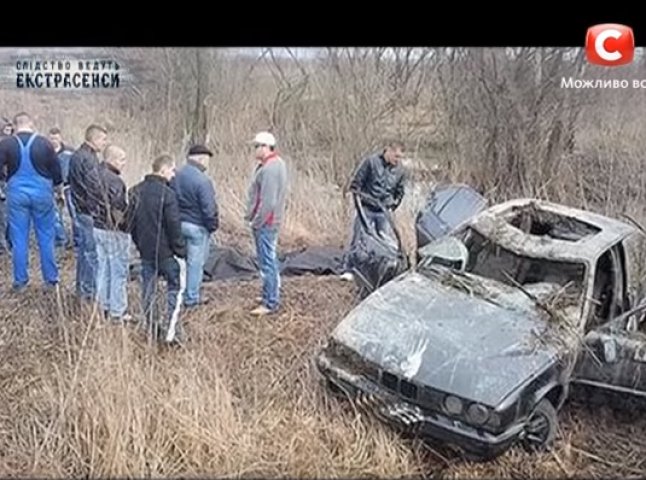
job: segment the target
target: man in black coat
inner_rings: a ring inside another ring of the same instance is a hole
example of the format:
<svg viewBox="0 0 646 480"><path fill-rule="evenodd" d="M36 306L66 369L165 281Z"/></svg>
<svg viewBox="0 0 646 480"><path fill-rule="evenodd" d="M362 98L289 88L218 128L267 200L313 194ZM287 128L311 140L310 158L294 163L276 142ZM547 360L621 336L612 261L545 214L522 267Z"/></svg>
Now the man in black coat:
<svg viewBox="0 0 646 480"><path fill-rule="evenodd" d="M169 183L175 173L175 163L171 156L163 155L154 160L151 174L146 175L143 181L133 187L129 193L127 227L140 254L142 265L142 292L146 328L154 338L168 344L177 344L184 340L180 320L180 312L186 287L186 242L181 230L181 223L177 198ZM164 277L167 282L167 319L162 322L154 308L158 276Z"/></svg>
<svg viewBox="0 0 646 480"><path fill-rule="evenodd" d="M6 218L6 210L7 208L5 191L6 187L6 182L4 178L6 177L6 172L0 172L0 255L9 251L8 241L7 243L8 234ZM0 142L6 138L13 136L13 126L11 122L4 117L0 117Z"/></svg>
<svg viewBox="0 0 646 480"><path fill-rule="evenodd" d="M387 143L385 148L380 152L369 156L363 159L353 177L350 186L350 190L353 194L358 195L370 228L384 238L390 241L395 237L384 210L393 212L400 206L405 194L405 187L407 176L401 162L404 156L404 146L402 142L392 141ZM344 260L344 270L343 279L350 281L353 277L352 270L353 266L350 254L359 238L360 232L360 219L355 215L351 240L349 248Z"/></svg>
<svg viewBox="0 0 646 480"><path fill-rule="evenodd" d="M99 175L99 166L100 160L98 154L103 151L107 144L107 131L102 127L92 124L86 131L84 143L77 149L70 159L68 179L71 191L72 200L76 210L76 225L79 243L76 258L76 292L79 297L85 300L92 301L96 300L96 280L98 265L96 242L94 236L94 218L97 213L97 205L101 198L101 187Z"/></svg>

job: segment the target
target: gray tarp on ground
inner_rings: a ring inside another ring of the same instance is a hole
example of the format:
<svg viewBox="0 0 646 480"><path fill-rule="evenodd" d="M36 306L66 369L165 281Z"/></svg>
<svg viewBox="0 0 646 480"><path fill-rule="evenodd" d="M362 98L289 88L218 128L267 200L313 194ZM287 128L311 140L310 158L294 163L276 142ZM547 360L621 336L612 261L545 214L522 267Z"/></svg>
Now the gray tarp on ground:
<svg viewBox="0 0 646 480"><path fill-rule="evenodd" d="M307 274L316 275L340 275L343 271L343 250L335 247L315 246L289 252L279 256L281 275L286 276L294 276ZM247 255L237 248L225 246L218 246L211 244L210 253L204 267L204 281L227 280L235 279L240 280L257 278L259 274L257 262L255 256ZM131 277L136 277L140 270L139 262L131 266Z"/></svg>

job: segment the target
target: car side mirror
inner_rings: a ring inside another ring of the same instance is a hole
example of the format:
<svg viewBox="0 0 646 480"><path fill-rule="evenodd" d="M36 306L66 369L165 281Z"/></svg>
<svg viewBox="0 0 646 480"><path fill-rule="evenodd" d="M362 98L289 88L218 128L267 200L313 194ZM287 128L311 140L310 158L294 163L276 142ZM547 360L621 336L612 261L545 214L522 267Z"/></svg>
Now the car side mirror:
<svg viewBox="0 0 646 480"><path fill-rule="evenodd" d="M610 338L605 338L603 341L603 346L604 358L605 362L610 363L614 363L617 359L617 344L615 340Z"/></svg>

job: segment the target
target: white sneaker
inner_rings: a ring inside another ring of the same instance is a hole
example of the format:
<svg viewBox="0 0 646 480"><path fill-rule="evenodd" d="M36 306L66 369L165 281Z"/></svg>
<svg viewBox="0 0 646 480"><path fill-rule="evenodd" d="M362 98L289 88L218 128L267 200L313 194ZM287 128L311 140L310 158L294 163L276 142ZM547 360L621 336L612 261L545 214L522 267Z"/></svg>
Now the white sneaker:
<svg viewBox="0 0 646 480"><path fill-rule="evenodd" d="M340 277L341 280L348 281L353 281L354 279L354 275L350 272L344 272Z"/></svg>

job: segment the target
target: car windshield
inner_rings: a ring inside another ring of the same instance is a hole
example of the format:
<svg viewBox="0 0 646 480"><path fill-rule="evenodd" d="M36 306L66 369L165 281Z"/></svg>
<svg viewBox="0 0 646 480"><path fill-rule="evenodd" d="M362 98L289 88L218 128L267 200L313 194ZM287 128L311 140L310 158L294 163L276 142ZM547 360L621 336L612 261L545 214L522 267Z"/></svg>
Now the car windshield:
<svg viewBox="0 0 646 480"><path fill-rule="evenodd" d="M539 258L517 254L500 246L494 241L484 236L470 227L466 227L455 235L464 243L468 252L468 260L465 269L469 273L488 278L514 286L526 286L536 284L552 284L562 287L563 293L573 300L578 300L581 293L585 274L585 263Z"/></svg>

